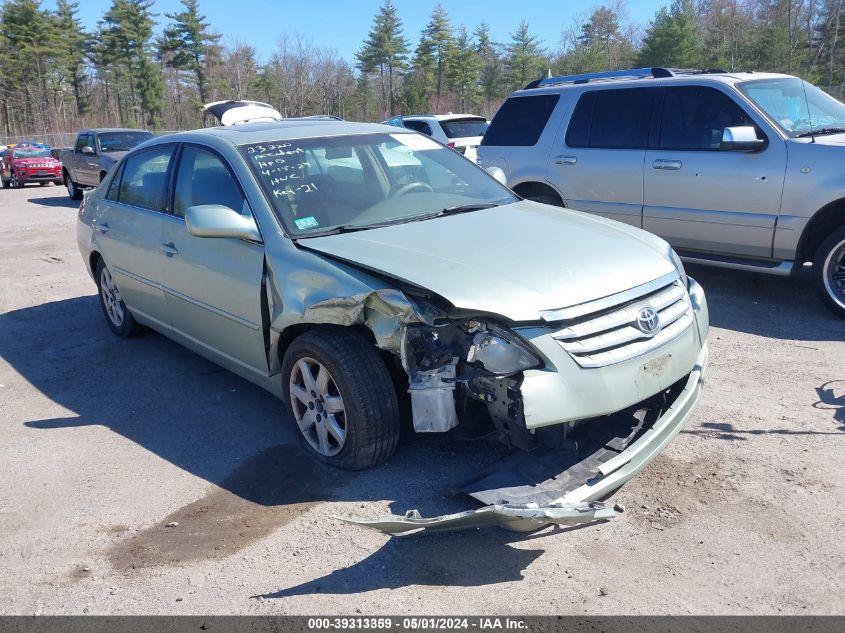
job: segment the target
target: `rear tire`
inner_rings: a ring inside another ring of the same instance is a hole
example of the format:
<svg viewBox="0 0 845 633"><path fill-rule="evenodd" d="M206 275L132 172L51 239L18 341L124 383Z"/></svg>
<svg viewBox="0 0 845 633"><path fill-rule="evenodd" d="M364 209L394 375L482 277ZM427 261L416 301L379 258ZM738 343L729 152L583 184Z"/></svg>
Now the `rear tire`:
<svg viewBox="0 0 845 633"><path fill-rule="evenodd" d="M841 318L845 318L845 225L833 231L828 237L817 249L813 262L813 272L817 288L828 307Z"/></svg>
<svg viewBox="0 0 845 633"><path fill-rule="evenodd" d="M138 334L141 328L125 305L107 267L102 259L98 259L95 276L100 304L110 330L117 336L121 338L129 338Z"/></svg>
<svg viewBox="0 0 845 633"><path fill-rule="evenodd" d="M83 192L78 186L71 178L69 173L66 173L64 179L64 183L67 189L68 194L71 200L81 200L83 196Z"/></svg>
<svg viewBox="0 0 845 633"><path fill-rule="evenodd" d="M400 431L400 413L395 389L387 369L373 345L353 330L339 327L326 327L307 332L294 340L286 350L282 363L284 399L298 435L310 453L327 464L348 470L359 470L373 467L387 460L397 447Z"/></svg>

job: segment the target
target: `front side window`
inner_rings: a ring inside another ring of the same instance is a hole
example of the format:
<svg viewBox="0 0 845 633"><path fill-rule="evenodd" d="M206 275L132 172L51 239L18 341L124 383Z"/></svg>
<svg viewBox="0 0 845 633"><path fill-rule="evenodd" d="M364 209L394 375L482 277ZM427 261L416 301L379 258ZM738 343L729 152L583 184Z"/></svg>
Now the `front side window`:
<svg viewBox="0 0 845 633"><path fill-rule="evenodd" d="M719 150L725 127L754 126L754 122L729 96L713 88L698 86L680 86L666 89L661 120L659 145L660 149L683 150Z"/></svg>
<svg viewBox="0 0 845 633"><path fill-rule="evenodd" d="M428 219L454 212L467 212L514 202L518 199L504 186L459 154L424 136L398 132L394 134L371 134L309 139L282 140L241 146L241 152L261 185L288 234L294 237L304 237Z"/></svg>
<svg viewBox="0 0 845 633"><path fill-rule="evenodd" d="M99 140L100 150L105 153L116 151L128 151L143 142L154 137L150 132L142 131L129 131L127 132L117 132L99 133ZM92 143L87 143L93 147L93 138Z"/></svg>
<svg viewBox="0 0 845 633"><path fill-rule="evenodd" d="M840 132L845 131L845 105L813 85L796 78L779 78L748 81L736 84L738 88L753 102L768 115L770 119L792 138Z"/></svg>
<svg viewBox="0 0 845 633"><path fill-rule="evenodd" d="M192 145L185 145L179 163L175 184L172 214L183 218L186 210L190 206L215 204L225 206L243 214L250 214L246 200L235 178L229 169L215 154Z"/></svg>
<svg viewBox="0 0 845 633"><path fill-rule="evenodd" d="M172 159L173 145L165 145L141 152L126 159L118 192L118 200L123 203L151 210L162 211L165 207L165 194L169 166Z"/></svg>
<svg viewBox="0 0 845 633"><path fill-rule="evenodd" d="M652 112L655 90L651 88L629 88L586 92L581 95L569 123L566 136L566 144L571 147L583 147L613 149L645 149L648 144L649 124Z"/></svg>
<svg viewBox="0 0 845 633"><path fill-rule="evenodd" d="M560 99L558 94L544 94L535 96L511 97L499 108L485 133L481 143L482 146L531 146L536 145L548 121L551 114Z"/></svg>
<svg viewBox="0 0 845 633"><path fill-rule="evenodd" d="M76 152L81 152L82 148L89 144L89 137L86 135L82 135L77 138L75 149Z"/></svg>

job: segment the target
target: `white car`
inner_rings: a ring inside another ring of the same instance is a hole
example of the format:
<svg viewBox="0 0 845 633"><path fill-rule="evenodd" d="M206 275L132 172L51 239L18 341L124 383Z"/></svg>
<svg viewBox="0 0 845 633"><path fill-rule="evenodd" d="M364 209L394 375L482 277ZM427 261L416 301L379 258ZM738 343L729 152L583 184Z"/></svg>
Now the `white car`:
<svg viewBox="0 0 845 633"><path fill-rule="evenodd" d="M477 149L489 123L484 117L468 114L458 114L448 113L443 115L419 115L397 116L383 122L389 125L407 128L427 135L455 150L474 162L477 162Z"/></svg>

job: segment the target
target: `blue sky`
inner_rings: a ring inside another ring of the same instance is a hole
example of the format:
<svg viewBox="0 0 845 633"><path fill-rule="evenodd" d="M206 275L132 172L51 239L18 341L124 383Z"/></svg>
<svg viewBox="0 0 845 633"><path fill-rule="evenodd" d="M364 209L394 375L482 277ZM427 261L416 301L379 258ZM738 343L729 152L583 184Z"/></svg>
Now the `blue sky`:
<svg viewBox="0 0 845 633"><path fill-rule="evenodd" d="M255 47L262 60L271 54L281 32L299 33L308 37L317 45L336 49L342 57L351 61L369 29L382 0L200 0L200 7L214 30L224 35L224 43L237 38ZM557 48L562 27L569 24L574 17L602 3L594 0L441 0L454 25L464 23L470 31L483 19L489 23L494 41L506 41L521 19L527 20L533 33L543 39L547 47ZM405 35L414 46L436 3L436 0L393 0L404 25ZM632 0L627 3L628 16L634 21L645 24L652 19L656 11L670 0ZM111 4L110 0L80 0L79 16L88 29L92 29ZM181 7L179 0L157 0L154 9L164 22L164 14L178 11ZM44 8L55 8L55 0L43 0Z"/></svg>

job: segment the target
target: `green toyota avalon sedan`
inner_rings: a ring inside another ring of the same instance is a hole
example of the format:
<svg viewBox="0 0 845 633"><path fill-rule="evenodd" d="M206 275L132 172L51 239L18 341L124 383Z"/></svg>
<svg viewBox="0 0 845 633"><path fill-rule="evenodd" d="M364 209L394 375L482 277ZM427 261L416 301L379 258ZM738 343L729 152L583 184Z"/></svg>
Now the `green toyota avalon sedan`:
<svg viewBox="0 0 845 633"><path fill-rule="evenodd" d="M383 125L343 122L326 117L247 123L162 136L134 148L82 202L78 222L79 249L97 285L106 324L118 337L129 337L148 326L279 396L279 424L291 424L315 458L346 469L364 469L384 462L396 448L402 423L421 433L445 433L462 426L468 435L499 438L522 460L538 458L534 480L475 486L470 494L497 508L509 502L508 521L525 520L552 522L565 522L578 513L604 517L596 503L631 478L661 451L690 417L700 396L707 357L708 312L704 294L665 241L642 230L606 219L521 199L495 178L456 152L421 134ZM402 531L395 521L384 529Z"/></svg>

